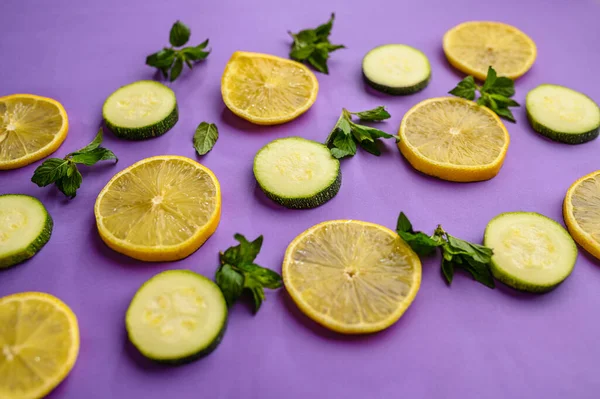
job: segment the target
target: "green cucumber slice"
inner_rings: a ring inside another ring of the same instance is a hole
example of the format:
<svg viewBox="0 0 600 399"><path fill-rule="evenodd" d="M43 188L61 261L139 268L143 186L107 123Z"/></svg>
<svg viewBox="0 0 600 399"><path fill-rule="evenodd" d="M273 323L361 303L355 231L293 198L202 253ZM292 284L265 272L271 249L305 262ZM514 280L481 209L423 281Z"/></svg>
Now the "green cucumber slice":
<svg viewBox="0 0 600 399"><path fill-rule="evenodd" d="M169 270L156 275L142 285L135 295L126 313L126 327L130 341L145 357L158 362L172 364L183 364L198 359L211 353L220 343L226 328L228 312L224 297L218 286L208 278L188 270Z"/></svg>
<svg viewBox="0 0 600 399"><path fill-rule="evenodd" d="M368 52L363 58L362 67L363 75L366 82L375 89L382 92L394 95L406 95L415 93L424 89L429 83L431 76L431 69L429 61L426 55L422 52L412 47L402 44L387 44L375 48Z"/></svg>
<svg viewBox="0 0 600 399"><path fill-rule="evenodd" d="M550 218L534 212L510 212L500 214L489 222L485 231L484 245L493 249L494 253L491 265L491 270L494 277L507 285L519 290L538 293L550 291L566 279L574 268L577 256L577 247L570 235L562 226Z"/></svg>
<svg viewBox="0 0 600 399"><path fill-rule="evenodd" d="M141 140L159 136L164 134L172 128L178 120L178 108L174 92L166 86L158 82L152 81L137 81L118 89L108 97L103 106L103 117L108 128L118 137L130 140Z"/></svg>
<svg viewBox="0 0 600 399"><path fill-rule="evenodd" d="M37 199L28 195L14 194L0 195L0 269L12 267L34 256L49 241L53 228L53 220L42 203Z"/></svg>
<svg viewBox="0 0 600 399"><path fill-rule="evenodd" d="M597 138L600 132L600 108L592 99L581 93L563 86L548 84L542 84L527 93L526 102L527 115L533 129L552 140L569 144L581 144Z"/></svg>
<svg viewBox="0 0 600 399"><path fill-rule="evenodd" d="M329 149L323 144L298 137L289 137L272 141L257 152L254 161L254 174L259 186L268 197L277 203L288 208L297 209L306 209L318 207L333 198L339 191L341 184L341 177L340 162L332 156Z"/></svg>

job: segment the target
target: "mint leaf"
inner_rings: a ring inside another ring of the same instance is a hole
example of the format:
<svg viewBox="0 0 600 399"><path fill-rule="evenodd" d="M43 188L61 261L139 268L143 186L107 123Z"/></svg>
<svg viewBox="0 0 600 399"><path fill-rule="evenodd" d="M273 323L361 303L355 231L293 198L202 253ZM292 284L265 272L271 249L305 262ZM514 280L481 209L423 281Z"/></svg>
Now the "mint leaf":
<svg viewBox="0 0 600 399"><path fill-rule="evenodd" d="M201 122L197 128L195 133L193 137L193 144L196 151L199 155L204 155L210 151L213 147L218 139L218 129L216 125L211 123Z"/></svg>
<svg viewBox="0 0 600 399"><path fill-rule="evenodd" d="M197 61L204 60L210 53L210 51L204 51L204 50L208 43L208 39L199 45L194 47L186 47L179 51L184 57L186 61L190 60L191 61Z"/></svg>
<svg viewBox="0 0 600 399"><path fill-rule="evenodd" d="M361 135L365 135L369 136L373 140L380 138L387 138L385 139L393 138L397 138L397 136L392 135L377 129L367 126L361 125L351 122L351 126L353 131L359 131Z"/></svg>
<svg viewBox="0 0 600 399"><path fill-rule="evenodd" d="M264 237L260 236L252 242L249 242L243 235L235 234L234 238L241 244L228 248L221 256L221 263L223 264L228 263L232 265L252 264L259 252L262 246L263 238Z"/></svg>
<svg viewBox="0 0 600 399"><path fill-rule="evenodd" d="M40 166L36 168L32 177L31 181L40 187L44 187L54 183L65 176L66 176L69 169L70 162L68 160L55 158L49 158L43 162Z"/></svg>
<svg viewBox="0 0 600 399"><path fill-rule="evenodd" d="M318 26L314 31L315 35L321 40L327 40L331 32L335 18L335 13L332 13L329 20L325 23Z"/></svg>
<svg viewBox="0 0 600 399"><path fill-rule="evenodd" d="M456 87L448 93L458 97L467 99L472 101L475 97L476 85L473 76L468 76L462 80Z"/></svg>
<svg viewBox="0 0 600 399"><path fill-rule="evenodd" d="M170 76L169 80L172 82L176 80L178 78L182 71L183 67L183 62L182 58L178 56L175 61L172 67L170 72Z"/></svg>
<svg viewBox="0 0 600 399"><path fill-rule="evenodd" d="M406 215L402 211L398 217L396 229L399 236L420 256L424 256L432 254L439 245L442 245L437 240L421 232L416 232L414 231L411 223Z"/></svg>
<svg viewBox="0 0 600 399"><path fill-rule="evenodd" d="M506 97L512 97L515 93L514 84L513 80L506 77L498 77L495 81L493 86L489 88L485 91L490 94L495 94L500 95Z"/></svg>
<svg viewBox="0 0 600 399"><path fill-rule="evenodd" d="M260 283L262 287L273 289L280 288L282 285L282 280L281 276L277 273L267 268L264 268L258 265L254 264L248 264L244 263L239 265L239 269L246 275L250 275L255 280Z"/></svg>
<svg viewBox="0 0 600 399"><path fill-rule="evenodd" d="M349 112L352 114L358 116L360 120L365 121L373 121L377 122L382 120L389 119L391 116L386 110L384 106L379 106L375 108L370 110L355 112Z"/></svg>
<svg viewBox="0 0 600 399"><path fill-rule="evenodd" d="M308 62L318 71L325 74L329 73L327 63L328 55L326 51L320 51L315 48L315 49L308 58Z"/></svg>
<svg viewBox="0 0 600 399"><path fill-rule="evenodd" d="M381 155L381 151L378 147L379 140L373 141L364 140L359 143L360 147L369 153L376 156L380 156Z"/></svg>
<svg viewBox="0 0 600 399"><path fill-rule="evenodd" d="M408 218L404 213L405 212L400 212L397 222L396 229L397 232L413 232L413 229L412 224Z"/></svg>
<svg viewBox="0 0 600 399"><path fill-rule="evenodd" d="M346 156L351 156L355 155L357 149L356 144L352 136L343 133L336 136L333 141L333 148L331 151L332 155L337 158L342 158Z"/></svg>
<svg viewBox="0 0 600 399"><path fill-rule="evenodd" d="M454 274L454 268L453 263L442 257L441 269L442 273L446 280L449 286L452 283Z"/></svg>
<svg viewBox="0 0 600 399"><path fill-rule="evenodd" d="M489 263L493 254L493 250L487 247L481 245L468 242L457 238L451 235L447 234L449 249L454 254L465 254L474 260L481 263Z"/></svg>
<svg viewBox="0 0 600 399"><path fill-rule="evenodd" d="M78 164L83 164L89 166L93 165L100 161L105 160L110 160L115 159L118 163L118 159L112 151L105 148L100 147L90 151L84 152L78 152L71 155L71 161Z"/></svg>
<svg viewBox="0 0 600 399"><path fill-rule="evenodd" d="M290 54L290 58L299 61L307 60L315 50L315 46L312 44L308 44L310 45L298 46L296 47L291 50Z"/></svg>
<svg viewBox="0 0 600 399"><path fill-rule="evenodd" d="M166 48L158 52L147 56L146 61L147 65L161 69L162 68L170 68L174 61L176 52L172 49Z"/></svg>
<svg viewBox="0 0 600 399"><path fill-rule="evenodd" d="M231 307L239 298L243 292L244 284L244 278L242 274L234 270L231 265L225 264L217 270L215 277L215 281L221 290L226 301L228 307Z"/></svg>
<svg viewBox="0 0 600 399"><path fill-rule="evenodd" d="M265 298L264 290L260 282L255 279L252 275L247 275L244 281L244 288L250 291L252 295L254 304L254 313L257 313L261 306Z"/></svg>
<svg viewBox="0 0 600 399"><path fill-rule="evenodd" d="M495 112L500 116L512 122L516 122L516 121L511 111L507 108L497 108L495 109L491 109Z"/></svg>
<svg viewBox="0 0 600 399"><path fill-rule="evenodd" d="M100 127L95 137L91 143L81 149L78 150L74 153L83 153L91 151L96 149L102 144L103 140L103 129L101 128Z"/></svg>
<svg viewBox="0 0 600 399"><path fill-rule="evenodd" d="M495 84L497 79L497 75L495 70L490 66L489 65L487 74L486 79L482 88L481 89L482 92L489 92L490 88L492 88Z"/></svg>
<svg viewBox="0 0 600 399"><path fill-rule="evenodd" d="M80 188L82 181L82 176L78 170L75 164L69 162L69 168L66 175L56 181L56 185L59 190L66 196L70 198L75 198L77 190Z"/></svg>
<svg viewBox="0 0 600 399"><path fill-rule="evenodd" d="M188 42L191 33L190 29L186 25L179 21L177 21L172 27L170 31L169 40L172 46L177 47L182 46Z"/></svg>

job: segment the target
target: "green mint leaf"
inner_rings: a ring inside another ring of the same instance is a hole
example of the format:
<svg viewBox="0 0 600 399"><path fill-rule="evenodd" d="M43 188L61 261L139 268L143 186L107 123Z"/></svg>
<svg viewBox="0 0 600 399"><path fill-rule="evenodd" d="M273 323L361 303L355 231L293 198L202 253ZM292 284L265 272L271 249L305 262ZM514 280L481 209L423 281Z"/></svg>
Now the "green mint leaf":
<svg viewBox="0 0 600 399"><path fill-rule="evenodd" d="M308 44L310 45L300 46L294 46L290 53L290 58L297 61L302 61L307 60L314 51L316 47L312 44Z"/></svg>
<svg viewBox="0 0 600 399"><path fill-rule="evenodd" d="M171 69L170 74L170 81L172 82L176 80L180 75L182 71L183 67L183 61L181 57L177 57Z"/></svg>
<svg viewBox="0 0 600 399"><path fill-rule="evenodd" d="M172 49L166 48L158 52L147 56L146 60L146 64L150 66L162 69L166 68L166 69L170 68L174 61L176 52Z"/></svg>
<svg viewBox="0 0 600 399"><path fill-rule="evenodd" d="M335 18L335 13L332 13L329 20L325 23L321 25L318 26L314 31L319 40L327 40L331 32Z"/></svg>
<svg viewBox="0 0 600 399"><path fill-rule="evenodd" d="M291 33L292 36L295 42L299 45L304 45L316 43L319 39L315 31L315 30L310 29L306 29L301 31L296 34Z"/></svg>
<svg viewBox="0 0 600 399"><path fill-rule="evenodd" d="M347 135L343 134L339 134L334 137L333 143L333 147L331 150L332 155L336 158L342 158L346 156L351 156L355 155L357 149L356 144L352 136Z"/></svg>
<svg viewBox="0 0 600 399"><path fill-rule="evenodd" d="M516 121L510 109L506 108L496 108L498 109L493 109L498 115L514 123L516 122Z"/></svg>
<svg viewBox="0 0 600 399"><path fill-rule="evenodd" d="M356 125L352 122L352 129L351 131L354 138L355 138L358 143L362 143L364 141L372 142L375 140L374 139L370 133L360 125Z"/></svg>
<svg viewBox="0 0 600 399"><path fill-rule="evenodd" d="M252 275L247 275L244 281L244 289L250 290L253 298L254 304L254 313L256 314L259 310L265 298L264 290L260 282L254 279Z"/></svg>
<svg viewBox="0 0 600 399"><path fill-rule="evenodd" d="M172 27L170 31L169 40L172 46L177 47L183 46L189 40L191 32L189 28L186 25L179 21L177 21Z"/></svg>
<svg viewBox="0 0 600 399"><path fill-rule="evenodd" d="M234 238L241 244L228 248L225 252L221 254L221 264L227 263L236 266L243 264L249 264L253 263L261 248L263 240L263 235L260 236L252 242L249 242L242 234L235 234Z"/></svg>
<svg viewBox="0 0 600 399"><path fill-rule="evenodd" d="M474 261L472 258L461 256L462 262L458 264L453 265L465 271L470 274L474 280L490 288L495 288L495 284L493 276L487 264L482 263Z"/></svg>
<svg viewBox="0 0 600 399"><path fill-rule="evenodd" d="M200 50L204 49L208 46L209 42L209 41L208 37L205 41L195 47Z"/></svg>
<svg viewBox="0 0 600 399"><path fill-rule="evenodd" d="M319 52L315 50L308 58L308 62L318 71L325 74L328 74L328 68L327 63L328 55L326 51L324 53L323 51Z"/></svg>
<svg viewBox="0 0 600 399"><path fill-rule="evenodd" d="M498 94L489 94L487 95L502 107L517 107L521 105L512 99Z"/></svg>
<svg viewBox="0 0 600 399"><path fill-rule="evenodd" d="M200 45L193 47L186 47L179 51L184 57L186 61L200 61L206 59L210 52L211 51L203 51L208 43L208 39Z"/></svg>
<svg viewBox="0 0 600 399"><path fill-rule="evenodd" d="M212 123L201 122L198 126L193 137L193 144L196 151L199 155L203 155L209 152L213 147L218 139L218 129L216 125Z"/></svg>
<svg viewBox="0 0 600 399"><path fill-rule="evenodd" d="M78 150L74 153L83 153L91 151L97 149L101 144L103 140L103 129L101 128L100 127L95 137L91 143L81 149Z"/></svg>
<svg viewBox="0 0 600 399"><path fill-rule="evenodd" d="M402 211L398 217L396 229L398 234L418 255L423 256L429 255L435 251L435 248L441 245L441 243L435 239L421 232L415 232L409 219Z"/></svg>
<svg viewBox="0 0 600 399"><path fill-rule="evenodd" d="M56 158L49 158L43 162L40 166L36 168L32 177L31 181L40 187L44 187L56 182L67 175L70 163L68 160Z"/></svg>
<svg viewBox="0 0 600 399"><path fill-rule="evenodd" d="M479 97L476 102L479 105L489 107L491 108L489 97L486 95Z"/></svg>
<svg viewBox="0 0 600 399"><path fill-rule="evenodd" d="M365 140L360 142L359 143L360 147L362 148L369 153L376 156L380 156L381 155L381 151L378 147L378 142L379 144L380 140L376 140L372 141Z"/></svg>
<svg viewBox="0 0 600 399"><path fill-rule="evenodd" d="M446 260L448 259L442 258L441 268L442 272L443 275L446 280L448 285L452 285L451 284L453 280L454 272L454 267L451 261Z"/></svg>
<svg viewBox="0 0 600 399"><path fill-rule="evenodd" d="M370 136L373 140L377 138L387 138L385 139L393 138L397 138L397 136L392 135L382 131L378 129L367 126L357 124L352 122L351 125L353 131L360 131L360 134L363 135Z"/></svg>
<svg viewBox="0 0 600 399"><path fill-rule="evenodd" d="M470 100L474 100L475 96L476 85L473 76L468 76L459 82L457 86L449 92L449 94Z"/></svg>
<svg viewBox="0 0 600 399"><path fill-rule="evenodd" d="M215 277L215 281L221 290L226 301L228 307L231 307L239 298L243 292L244 284L244 276L240 273L234 270L232 266L228 264L225 264L217 270Z"/></svg>
<svg viewBox="0 0 600 399"><path fill-rule="evenodd" d="M493 255L493 250L489 248L482 245L471 243L464 240L459 239L449 234L446 234L448 241L449 248L453 254L460 254L469 255L469 257L478 262L486 264L490 262Z"/></svg>
<svg viewBox="0 0 600 399"><path fill-rule="evenodd" d="M414 233L413 229L412 224L408 218L404 213L405 212L401 212L398 218L396 227L396 231L399 232L407 232Z"/></svg>
<svg viewBox="0 0 600 399"><path fill-rule="evenodd" d="M495 85L497 79L497 75L495 70L490 66L489 65L485 82L481 89L482 92L488 92L489 89Z"/></svg>
<svg viewBox="0 0 600 399"><path fill-rule="evenodd" d="M71 199L75 197L77 191L80 187L82 182L82 176L74 163L69 163L69 170L66 175L56 181L56 185L59 190L66 196L71 198Z"/></svg>
<svg viewBox="0 0 600 399"><path fill-rule="evenodd" d="M260 283L262 287L272 289L276 289L282 287L282 277L277 273L267 268L264 268L258 265L254 264L240 264L239 269L243 272L246 277L249 275L256 281Z"/></svg>
<svg viewBox="0 0 600 399"><path fill-rule="evenodd" d="M330 53L340 49L344 49L347 47L343 45L334 45L330 43L326 43L326 44L322 46L324 48Z"/></svg>
<svg viewBox="0 0 600 399"><path fill-rule="evenodd" d="M507 97L512 97L515 93L514 85L514 81L506 77L498 77L495 82L494 85L486 90L485 91L490 94L496 94L501 95Z"/></svg>
<svg viewBox="0 0 600 399"><path fill-rule="evenodd" d="M110 160L115 159L118 163L118 159L113 152L105 148L100 147L93 150L85 152L78 152L72 154L70 160L75 163L79 164L83 164L89 166L93 165L100 161L105 160Z"/></svg>
<svg viewBox="0 0 600 399"><path fill-rule="evenodd" d="M384 106L379 106L375 108L370 110L355 112L350 112L350 113L359 117L363 121L372 121L376 122L388 119L392 116L386 111Z"/></svg>

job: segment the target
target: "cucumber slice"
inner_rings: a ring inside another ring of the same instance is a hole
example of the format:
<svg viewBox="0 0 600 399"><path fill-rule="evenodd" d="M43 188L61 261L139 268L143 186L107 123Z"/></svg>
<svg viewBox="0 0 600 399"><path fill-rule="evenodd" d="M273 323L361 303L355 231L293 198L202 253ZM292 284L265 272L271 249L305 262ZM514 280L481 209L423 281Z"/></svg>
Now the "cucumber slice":
<svg viewBox="0 0 600 399"><path fill-rule="evenodd" d="M363 59L362 66L363 75L366 82L375 89L382 92L394 95L406 95L415 93L424 89L429 83L431 76L431 69L429 61L426 55L422 52L412 47L401 44L390 44L377 47L367 53Z"/></svg>
<svg viewBox="0 0 600 399"><path fill-rule="evenodd" d="M163 84L153 81L137 81L118 89L108 97L103 106L103 117L108 128L118 137L130 140L141 140L159 136L164 134L172 128L178 120L178 108L174 92Z"/></svg>
<svg viewBox="0 0 600 399"><path fill-rule="evenodd" d="M34 256L49 240L53 229L53 220L42 203L37 199L28 195L12 194L0 195L0 269L12 267Z"/></svg>
<svg viewBox="0 0 600 399"><path fill-rule="evenodd" d="M227 322L227 306L222 293L215 283L203 276L188 270L169 270L156 275L142 285L135 295L126 313L126 327L130 341L145 357L158 362L172 364L182 364L198 359L211 353L219 344L224 334Z"/></svg>
<svg viewBox="0 0 600 399"><path fill-rule="evenodd" d="M577 247L570 235L562 226L553 220L540 214L531 212L513 212L500 214L489 222L485 231L484 245L493 249L494 253L491 265L491 270L495 278L516 289L536 293L546 292L554 288L567 278L573 270L577 256Z"/></svg>
<svg viewBox="0 0 600 399"><path fill-rule="evenodd" d="M581 144L592 140L598 137L600 130L600 108L592 99L581 93L563 86L548 84L542 84L527 93L526 102L527 115L533 129L552 140L569 144Z"/></svg>
<svg viewBox="0 0 600 399"><path fill-rule="evenodd" d="M318 207L333 198L339 191L341 184L341 177L340 162L332 156L329 149L323 144L298 137L289 137L272 141L257 152L254 161L254 175L260 187L267 196L277 203L288 208L297 209L306 209Z"/></svg>

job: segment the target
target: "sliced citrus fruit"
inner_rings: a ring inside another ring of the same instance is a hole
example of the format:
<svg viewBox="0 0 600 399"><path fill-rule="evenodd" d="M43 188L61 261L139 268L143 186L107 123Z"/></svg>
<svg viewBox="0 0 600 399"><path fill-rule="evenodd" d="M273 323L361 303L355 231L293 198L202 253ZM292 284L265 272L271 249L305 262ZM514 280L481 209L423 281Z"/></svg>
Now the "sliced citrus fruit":
<svg viewBox="0 0 600 399"><path fill-rule="evenodd" d="M221 83L221 90L223 99L227 107L235 114L253 123L261 125L271 125L284 123L294 119L308 110L315 101L318 91L318 82L314 74L304 64L271 55L238 51L234 53L226 66Z"/></svg>
<svg viewBox="0 0 600 399"><path fill-rule="evenodd" d="M207 168L188 158L179 156L158 156L142 160L115 175L99 194L95 206L96 223L101 237L106 244L116 251L137 259L147 261L170 261L185 258L197 250L215 231L220 220L221 208L221 194L219 182L214 174Z"/></svg>
<svg viewBox="0 0 600 399"><path fill-rule="evenodd" d="M68 119L64 107L58 102L52 99L28 94L16 94L0 98L0 170L16 169L28 165L49 155L56 151L65 139L68 131Z"/></svg>
<svg viewBox="0 0 600 399"><path fill-rule="evenodd" d="M349 220L333 220L316 225L299 235L288 247L282 268L284 284L292 299L307 316L325 327L337 332L348 334L372 333L385 329L397 321L415 298L421 282L421 264L419 258L405 242L394 232L385 227L371 223Z"/></svg>
<svg viewBox="0 0 600 399"><path fill-rule="evenodd" d="M510 140L507 130L496 114L487 108L467 100L455 97L432 98L421 102L408 111L403 118L400 128L400 140L398 144L400 151L414 168L426 174L450 181L465 182L487 180L497 175L503 163Z"/></svg>
<svg viewBox="0 0 600 399"><path fill-rule="evenodd" d="M447 31L443 39L443 49L450 64L461 71L485 81L489 65L493 67L499 76L503 76L513 79L520 77L530 69L536 59L537 53L536 45L531 38L521 31L513 26L497 22L483 21L473 21L460 24Z"/></svg>
<svg viewBox="0 0 600 399"><path fill-rule="evenodd" d="M564 200L563 211L566 226L575 241L596 258L600 260L600 169L579 179L569 189Z"/></svg>
<svg viewBox="0 0 600 399"><path fill-rule="evenodd" d="M4 399L32 399L41 398L46 395L65 379L75 364L79 351L79 331L77 318L67 305L53 296L44 293L28 292L0 298L0 397Z"/></svg>

